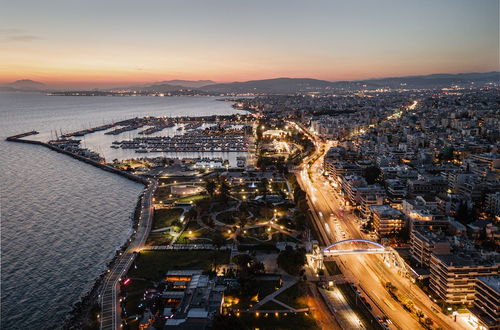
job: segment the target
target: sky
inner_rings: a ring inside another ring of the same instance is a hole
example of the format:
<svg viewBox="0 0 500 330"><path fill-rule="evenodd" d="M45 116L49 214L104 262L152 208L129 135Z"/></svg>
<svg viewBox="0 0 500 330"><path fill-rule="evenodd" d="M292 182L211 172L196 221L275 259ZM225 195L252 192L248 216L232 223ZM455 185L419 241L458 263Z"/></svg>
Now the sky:
<svg viewBox="0 0 500 330"><path fill-rule="evenodd" d="M119 0L0 0L0 84L22 79L30 79L56 86L109 87L176 79L196 80L209 79L219 82L241 81L281 77L307 77L334 81L438 73L499 71L499 0L317 0L313 1L277 0L252 1L234 0Z"/></svg>

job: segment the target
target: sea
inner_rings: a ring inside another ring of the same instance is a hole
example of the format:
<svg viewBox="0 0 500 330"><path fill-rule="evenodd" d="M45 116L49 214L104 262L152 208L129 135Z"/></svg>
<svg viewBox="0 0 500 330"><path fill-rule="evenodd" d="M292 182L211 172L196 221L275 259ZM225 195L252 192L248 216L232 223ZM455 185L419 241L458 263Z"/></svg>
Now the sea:
<svg viewBox="0 0 500 330"><path fill-rule="evenodd" d="M12 92L0 92L0 171L1 193L0 197L1 275L0 281L1 297L0 329L59 329L74 304L91 289L97 276L106 269L106 265L131 233L131 215L143 186L61 154L40 146L5 141L5 137L33 130L41 132L35 138L46 141L57 134L75 131L133 117L152 116L195 116L240 114L244 112L233 109L230 102L219 101L214 97L155 97L143 96L127 97L49 96L42 93ZM86 136L83 142L86 147L104 155L106 159L134 157L134 154L113 154L114 150L109 148L110 138L101 132ZM231 158L235 155L211 153L186 156ZM113 138L124 139L133 137L129 131ZM172 130L163 134L177 134Z"/></svg>

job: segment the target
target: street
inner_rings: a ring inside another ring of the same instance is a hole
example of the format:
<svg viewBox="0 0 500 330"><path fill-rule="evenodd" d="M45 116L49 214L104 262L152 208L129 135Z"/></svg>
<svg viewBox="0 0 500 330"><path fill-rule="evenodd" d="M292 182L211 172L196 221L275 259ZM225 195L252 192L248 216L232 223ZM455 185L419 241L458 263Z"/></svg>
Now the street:
<svg viewBox="0 0 500 330"><path fill-rule="evenodd" d="M129 268L132 264L138 251L144 246L150 230L153 217L152 196L157 187L158 182L155 180L149 180L149 184L146 186L142 201L141 211L136 236L127 249L116 261L113 268L109 271L105 281L100 299L101 309L101 330L112 330L121 328L121 307L118 295L119 286L119 282L126 274Z"/></svg>
<svg viewBox="0 0 500 330"><path fill-rule="evenodd" d="M441 313L437 313L430 308L433 306L436 310L440 309L435 303L407 278L403 278L397 271L384 262L380 255L361 255L337 256L335 259L345 277L363 291L382 313L392 321L390 328L403 329L410 329L421 328L417 317L406 311L401 304L392 298L384 286L385 282L390 282L397 287L399 292L411 298L416 308L420 309L425 315L433 320L435 326L439 326L443 329L467 329L456 323L449 317ZM323 156L321 152L327 150L329 145L320 141L309 132L305 131L308 136L312 136L316 145L316 152L303 161L301 169L297 176L298 181L302 188L307 194L309 198L313 218L316 223L322 243L326 246L335 242L351 238L371 239L360 232L359 220L353 214L346 214L341 208L341 202L338 197L322 175ZM339 220L335 223L330 215L335 215ZM311 160L313 164L308 165Z"/></svg>

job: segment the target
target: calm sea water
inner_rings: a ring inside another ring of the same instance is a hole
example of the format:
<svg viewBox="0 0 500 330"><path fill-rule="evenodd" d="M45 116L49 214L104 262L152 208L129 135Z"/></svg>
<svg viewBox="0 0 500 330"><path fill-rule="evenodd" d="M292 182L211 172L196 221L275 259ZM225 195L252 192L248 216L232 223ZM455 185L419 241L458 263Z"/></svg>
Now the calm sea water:
<svg viewBox="0 0 500 330"><path fill-rule="evenodd" d="M125 242L131 231L131 214L143 186L42 147L3 141L7 136L35 129L41 132L40 137L46 141L54 130L72 131L116 120L145 115L164 116L227 114L238 113L226 102L221 102L209 97L52 97L36 93L0 93L0 154L1 210L1 329L57 329L75 302L92 287L94 281L114 254L115 249ZM93 146L99 145L94 137L89 144Z"/></svg>

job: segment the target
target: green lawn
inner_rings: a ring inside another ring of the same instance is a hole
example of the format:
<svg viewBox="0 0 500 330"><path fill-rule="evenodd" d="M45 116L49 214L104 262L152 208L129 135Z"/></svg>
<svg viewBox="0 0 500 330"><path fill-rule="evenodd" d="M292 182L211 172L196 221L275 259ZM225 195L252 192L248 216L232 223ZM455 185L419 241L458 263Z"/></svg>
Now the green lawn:
<svg viewBox="0 0 500 330"><path fill-rule="evenodd" d="M239 216L240 212L236 211L225 211L227 212L223 212L217 215L217 220L227 224L233 225L234 224L237 222L237 217Z"/></svg>
<svg viewBox="0 0 500 330"><path fill-rule="evenodd" d="M240 318L246 329L273 330L296 329L309 330L319 330L320 328L314 320L311 314L300 313L296 314L287 313L287 315L281 314L277 316L270 314L266 317L264 313L257 316L253 313L241 313Z"/></svg>
<svg viewBox="0 0 500 330"><path fill-rule="evenodd" d="M172 237L168 232L160 232L150 233L146 242L146 245L153 246L167 245L171 243Z"/></svg>
<svg viewBox="0 0 500 330"><path fill-rule="evenodd" d="M153 229L155 229L167 227L171 226L175 221L179 220L179 218L182 214L184 209L180 208L173 208L171 209L158 209L154 211L153 225Z"/></svg>
<svg viewBox="0 0 500 330"><path fill-rule="evenodd" d="M235 309L246 309L255 304L260 300L270 294L279 289L279 280L255 280L255 283L252 283L252 286L255 290L255 295L257 295L257 301L252 301L253 296L237 296L240 300L238 304L232 306Z"/></svg>
<svg viewBox="0 0 500 330"><path fill-rule="evenodd" d="M242 211L227 211L221 213L217 215L217 220L223 222L223 223L231 225L239 223L241 219L245 219L250 215L248 212Z"/></svg>
<svg viewBox="0 0 500 330"><path fill-rule="evenodd" d="M194 195L180 198L176 201L179 203L190 203L191 201L194 203L195 203L201 200L208 198L208 195L206 194L198 194Z"/></svg>
<svg viewBox="0 0 500 330"><path fill-rule="evenodd" d="M183 269L209 269L214 260L218 264L225 264L229 263L230 251L188 250L190 251L170 251L142 250L136 261L137 269L132 267L129 272L128 276L148 279L158 281L168 270Z"/></svg>
<svg viewBox="0 0 500 330"><path fill-rule="evenodd" d="M300 309L301 308L306 308L307 306L306 300L304 295L303 294L299 283L295 284L278 295L275 299L280 301L294 308Z"/></svg>

